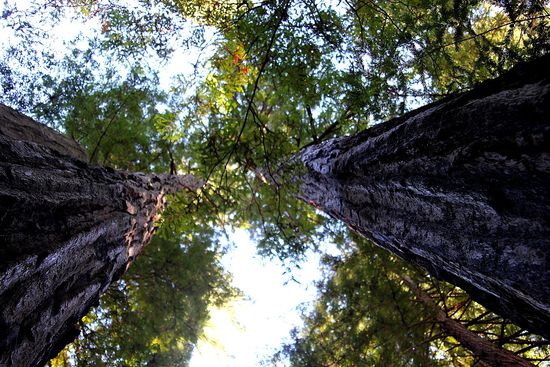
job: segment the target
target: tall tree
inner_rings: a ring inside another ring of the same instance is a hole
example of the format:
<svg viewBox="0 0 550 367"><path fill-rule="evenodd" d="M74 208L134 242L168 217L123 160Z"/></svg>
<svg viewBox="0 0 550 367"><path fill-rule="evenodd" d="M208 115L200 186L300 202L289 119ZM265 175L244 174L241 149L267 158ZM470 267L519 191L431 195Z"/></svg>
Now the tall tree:
<svg viewBox="0 0 550 367"><path fill-rule="evenodd" d="M191 176L148 175L119 172L86 164L84 153L75 142L5 106L1 106L0 117L1 213L0 237L2 241L0 272L0 361L1 365L39 366L54 356L78 334L77 323L90 307L98 302L99 297L114 280L118 279L150 240L156 228L155 223L166 203L166 195L184 189L195 190L201 184Z"/></svg>
<svg viewBox="0 0 550 367"><path fill-rule="evenodd" d="M343 221L350 227L403 259L423 267L438 278L445 279L468 290L474 299L534 332L550 338L550 229L548 219L550 207L550 177L548 169L550 98L550 54L515 68L501 77L484 83L469 92L424 107L349 137L336 138L306 148L294 160L304 164L306 170L294 177L300 188L299 196L308 203Z"/></svg>

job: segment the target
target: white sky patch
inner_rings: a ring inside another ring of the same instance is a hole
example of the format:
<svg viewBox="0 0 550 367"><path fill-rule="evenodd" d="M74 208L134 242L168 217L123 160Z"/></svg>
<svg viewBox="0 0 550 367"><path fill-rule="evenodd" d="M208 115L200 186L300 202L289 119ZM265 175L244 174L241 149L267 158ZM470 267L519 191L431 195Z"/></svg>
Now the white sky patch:
<svg viewBox="0 0 550 367"><path fill-rule="evenodd" d="M320 276L319 255L311 253L301 265L301 269L295 269L292 274L296 281L291 280L291 276L284 273L285 269L278 260L271 261L256 255L256 248L245 230L237 230L229 237L236 245L222 259L223 267L233 275L233 285L239 288L244 294L244 298L232 302L224 308L211 310L211 319L205 330L204 336L199 342L190 364L191 367L232 366L236 367L257 366L272 355L282 344L292 328L302 325L300 307L312 305L316 297L316 288L314 283Z"/></svg>

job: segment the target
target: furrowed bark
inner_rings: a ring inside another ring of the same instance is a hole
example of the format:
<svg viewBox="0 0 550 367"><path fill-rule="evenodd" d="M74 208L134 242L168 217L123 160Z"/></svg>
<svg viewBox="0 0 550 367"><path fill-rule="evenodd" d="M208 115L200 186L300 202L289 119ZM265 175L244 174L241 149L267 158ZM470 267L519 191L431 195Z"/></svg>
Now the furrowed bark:
<svg viewBox="0 0 550 367"><path fill-rule="evenodd" d="M305 166L304 172L296 170L302 199L345 223L356 231L409 262L422 266L435 276L460 286L468 291L474 299L531 331L550 338L550 155L550 54L539 59L515 68L501 77L484 83L468 92L424 107L353 136L332 139L306 148L295 158Z"/></svg>
<svg viewBox="0 0 550 367"><path fill-rule="evenodd" d="M75 142L7 107L0 106L0 366L42 366L78 335L77 323L113 281L117 280L150 240L155 230L155 223L166 202L166 195L184 189L196 189L200 184L191 176L149 175L116 171L87 164L84 152Z"/></svg>
<svg viewBox="0 0 550 367"><path fill-rule="evenodd" d="M409 277L405 275L399 275L410 289L417 299L424 303L435 315L435 320L439 323L441 328L445 331L446 335L454 337L460 344L471 351L481 360L492 366L507 367L531 367L535 365L509 351L495 345L489 341L482 338L457 321L448 316L442 309L435 304L429 295L425 292Z"/></svg>

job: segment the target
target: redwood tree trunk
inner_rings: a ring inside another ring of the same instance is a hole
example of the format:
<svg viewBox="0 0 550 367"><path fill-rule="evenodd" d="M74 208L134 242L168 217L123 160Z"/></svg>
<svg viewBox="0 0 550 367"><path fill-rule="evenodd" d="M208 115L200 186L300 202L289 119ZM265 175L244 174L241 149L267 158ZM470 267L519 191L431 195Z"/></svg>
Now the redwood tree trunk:
<svg viewBox="0 0 550 367"><path fill-rule="evenodd" d="M76 143L5 106L0 106L0 366L40 366L53 357L78 334L77 323L110 284L121 276L135 257L150 240L155 230L155 222L165 203L165 195L184 188L195 189L198 183L190 176L147 175L120 172L87 164L84 153Z"/></svg>
<svg viewBox="0 0 550 367"><path fill-rule="evenodd" d="M353 136L334 139L306 148L298 157L307 168L300 178L301 198L347 224L356 231L409 262L423 266L433 275L463 287L480 303L536 333L550 338L550 95L550 54L528 64L521 65L499 78L482 84L471 91L424 107Z"/></svg>

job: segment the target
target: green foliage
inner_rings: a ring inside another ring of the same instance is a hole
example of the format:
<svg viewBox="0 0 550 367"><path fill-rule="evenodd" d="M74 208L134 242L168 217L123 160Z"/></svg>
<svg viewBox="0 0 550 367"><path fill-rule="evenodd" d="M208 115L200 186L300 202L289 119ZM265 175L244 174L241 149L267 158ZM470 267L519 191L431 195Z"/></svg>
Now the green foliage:
<svg viewBox="0 0 550 367"><path fill-rule="evenodd" d="M182 15L185 18L191 19L197 22L205 25L214 26L219 28L230 27L234 18L245 8L249 8L251 5L248 1L227 0L229 1L209 0L198 1L194 0L162 0L162 2L174 9Z"/></svg>
<svg viewBox="0 0 550 367"><path fill-rule="evenodd" d="M104 165L136 171L148 171L167 172L167 148L170 142L163 139L164 130L157 130L159 119L168 114L158 112L158 105L163 102L164 97L159 91L154 89L155 78L148 79L139 68L134 68L126 80L109 80L104 84L77 91L76 95L72 95L67 106L64 127L71 136L88 150L90 161L100 163Z"/></svg>
<svg viewBox="0 0 550 367"><path fill-rule="evenodd" d="M481 336L523 357L537 362L550 359L550 342L529 333L499 317L471 300L465 292L447 283L436 280L361 238L354 234L351 239L356 246L340 257L325 257L325 280L318 285L319 297L313 311L304 316L305 326L291 333L291 340L273 358L273 362L285 361L292 366L455 366L486 365L475 355L460 345L454 337L442 329L430 307L417 300L403 281L404 276L413 278L432 297L434 302L451 317Z"/></svg>
<svg viewBox="0 0 550 367"><path fill-rule="evenodd" d="M183 235L171 233L155 237L146 251L118 284L113 284L101 299L99 307L88 314L82 321L83 332L79 338L55 359L51 362L51 366L185 366L208 318L208 305L221 305L230 297L235 296L235 291L228 286L228 277L218 264L219 254L216 250L214 233L206 231L184 233ZM67 363L68 357L73 359L72 363Z"/></svg>
<svg viewBox="0 0 550 367"><path fill-rule="evenodd" d="M325 257L325 264L331 269L325 282L319 285L320 295L313 313L305 318L305 328L300 332L296 330L292 333L293 343L286 345L274 359L289 359L291 366L318 366L327 365L350 366L366 365L379 366L444 366L449 364L437 361L425 340L431 324L421 321L429 312L416 302L411 302L411 297L400 283L394 272L411 271L403 267L402 262L368 243L363 243L362 248L341 258L333 257Z"/></svg>

